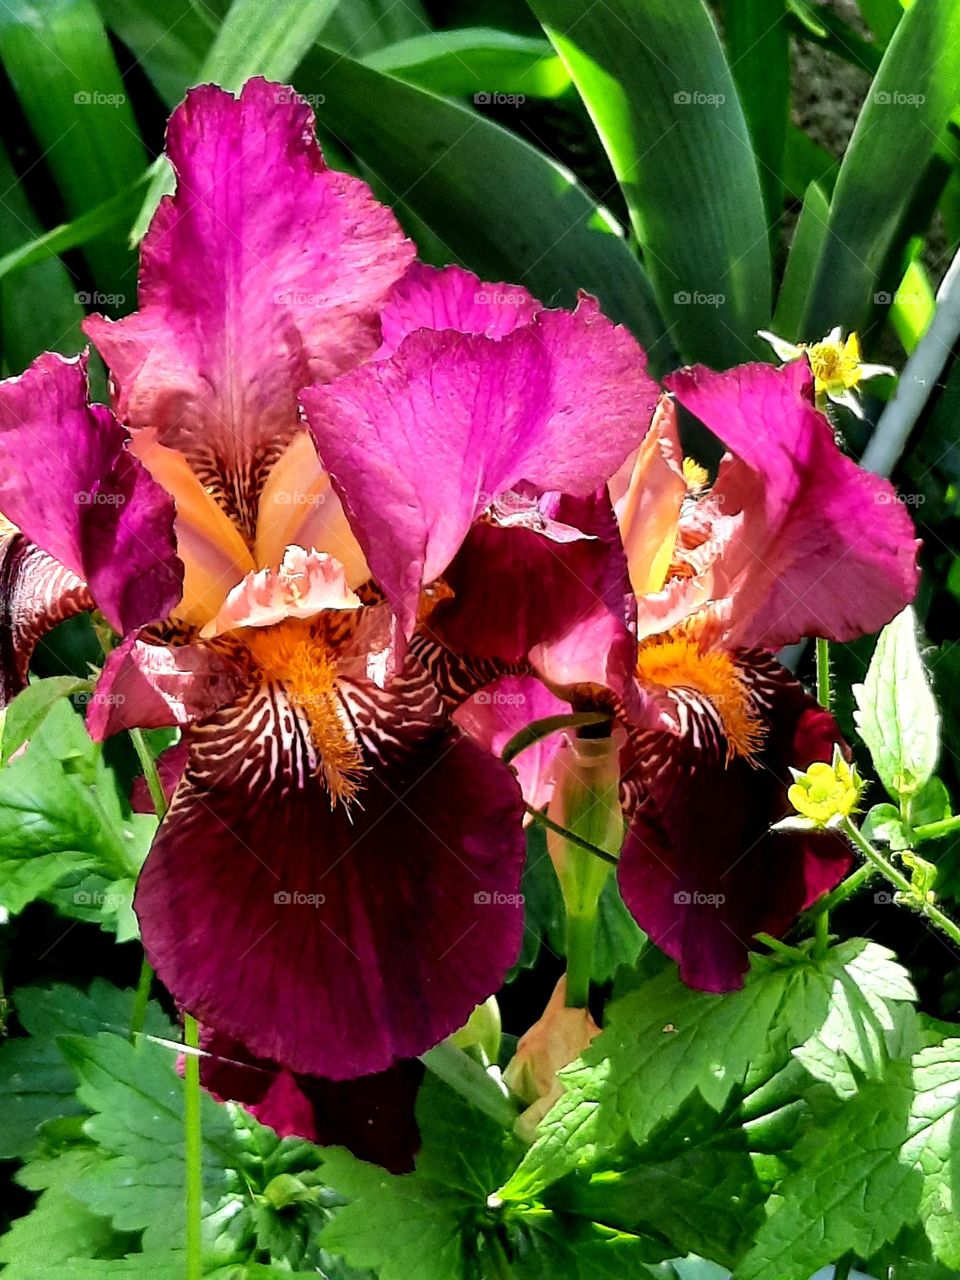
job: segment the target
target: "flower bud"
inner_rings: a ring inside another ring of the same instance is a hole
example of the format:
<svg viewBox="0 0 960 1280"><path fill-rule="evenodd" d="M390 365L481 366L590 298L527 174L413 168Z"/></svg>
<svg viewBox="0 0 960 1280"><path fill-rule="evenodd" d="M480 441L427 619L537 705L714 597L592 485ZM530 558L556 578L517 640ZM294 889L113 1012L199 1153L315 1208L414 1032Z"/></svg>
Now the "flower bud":
<svg viewBox="0 0 960 1280"><path fill-rule="evenodd" d="M619 795L620 771L619 754L625 735L619 727L604 737L577 737L569 739L557 755L554 767L556 781L547 816L554 822L615 857L619 855L624 827ZM561 885L568 916L593 915L601 892L612 868L609 863L548 830L547 846Z"/></svg>
<svg viewBox="0 0 960 1280"><path fill-rule="evenodd" d="M515 1095L528 1106L516 1121L515 1129L519 1137L527 1143L533 1143L537 1125L564 1091L556 1072L575 1060L600 1031L587 1009L566 1007L566 978L561 977L542 1016L520 1039L515 1055L504 1072L504 1081Z"/></svg>
<svg viewBox="0 0 960 1280"><path fill-rule="evenodd" d="M495 996L490 996L486 1001L476 1006L464 1026L450 1036L450 1041L460 1049L467 1049L476 1046L481 1049L490 1063L496 1063L499 1059L501 1031L501 1020L499 1006Z"/></svg>

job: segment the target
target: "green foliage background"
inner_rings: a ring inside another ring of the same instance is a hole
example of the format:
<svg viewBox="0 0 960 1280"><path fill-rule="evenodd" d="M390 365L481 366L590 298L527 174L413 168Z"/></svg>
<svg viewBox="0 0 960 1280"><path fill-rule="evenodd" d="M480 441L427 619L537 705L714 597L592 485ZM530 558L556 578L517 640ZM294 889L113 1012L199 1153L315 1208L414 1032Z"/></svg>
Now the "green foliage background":
<svg viewBox="0 0 960 1280"><path fill-rule="evenodd" d="M191 84L213 79L235 90L252 73L292 82L313 105L329 162L362 175L397 212L429 262L459 262L488 279L521 282L551 305L570 305L583 287L644 343L656 374L693 360L719 367L768 356L756 329L811 342L836 325L860 330L867 357L899 365L924 346L942 266L960 242L960 5L956 0L863 0L859 7L794 0L599 0L271 0L0 0L0 373L16 375L40 350L79 351L84 311L121 315L136 307L136 242L169 178L160 156L165 118ZM527 1151L514 1139L499 1088L478 1068L457 1093L435 1059L418 1103L424 1145L414 1174L396 1178L341 1151L278 1138L238 1108L203 1100L204 1273L230 1280L306 1275L414 1280L649 1275L686 1280L802 1280L830 1262L901 1280L937 1280L960 1273L960 963L916 906L873 884L833 914L834 944L815 946L805 925L781 949L757 956L745 990L719 999L686 990L608 893L595 974L605 1033L565 1075L567 1089ZM91 745L79 717L98 650L85 618L62 627L37 655L37 681L7 715L0 772L0 939L7 1041L0 1049L0 1172L4 1180L0 1261L9 1280L184 1276L183 1094L170 1008L150 1003L142 1035L130 1037L140 953L130 893L156 825L127 804L135 760L127 744ZM907 868L914 887L953 912L960 892L960 840L923 834L948 817L959 779L960 372L954 332L893 475L924 539L920 626L906 614L882 638L833 649L839 717L872 784L866 832ZM513 979L501 996L509 1045L537 1017L562 966L562 902L535 832L526 876L527 938ZM865 88L853 135L841 157L800 127L791 64L815 57L829 87L855 67ZM893 388L888 380L867 403L867 422L838 417L851 452L862 452Z"/></svg>

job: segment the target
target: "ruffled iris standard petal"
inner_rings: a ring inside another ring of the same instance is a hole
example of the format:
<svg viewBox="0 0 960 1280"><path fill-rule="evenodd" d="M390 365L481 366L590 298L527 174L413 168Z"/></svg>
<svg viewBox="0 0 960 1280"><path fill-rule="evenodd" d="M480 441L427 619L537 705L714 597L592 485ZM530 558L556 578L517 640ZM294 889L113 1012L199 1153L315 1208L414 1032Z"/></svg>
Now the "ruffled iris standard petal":
<svg viewBox="0 0 960 1280"><path fill-rule="evenodd" d="M322 461L331 475L370 568L408 633L414 625L421 586L444 573L477 517L499 496L526 483L538 492L557 491L584 498L605 483L646 429L657 397L656 385L646 376L644 354L626 331L602 317L592 299L583 298L576 312L543 311L502 338L422 330L409 335L390 359L368 363L327 387L309 388L301 396Z"/></svg>
<svg viewBox="0 0 960 1280"><path fill-rule="evenodd" d="M376 354L379 359L393 353L407 335L419 329L448 330L500 338L531 320L542 307L523 287L502 282L483 282L476 276L455 265L438 269L416 261L392 290L381 315L383 342Z"/></svg>
<svg viewBox="0 0 960 1280"><path fill-rule="evenodd" d="M247 80L239 99L211 84L191 90L168 124L167 152L177 176L177 194L162 201L142 246L139 311L115 323L91 316L85 326L110 368L115 383L118 413L132 428L155 428L160 442L187 455L207 485L212 485L252 539L256 525L255 492L270 465L298 427L297 393L302 386L328 380L373 352L381 341L377 315L389 289L414 256L392 213L375 201L364 182L326 168L314 135L312 111L292 90L258 79Z"/></svg>
<svg viewBox="0 0 960 1280"><path fill-rule="evenodd" d="M5 706L27 683L29 663L37 642L58 623L82 611L93 608L93 602L88 589L80 578L16 531L0 535L0 707Z"/></svg>
<svg viewBox="0 0 960 1280"><path fill-rule="evenodd" d="M718 993L741 986L752 938L760 931L780 936L802 910L844 878L853 861L845 840L832 834L770 832L770 826L786 816L790 766L803 769L816 760L829 761L840 734L832 715L820 708L784 670L760 655L744 655L744 671L752 680L764 710L765 741L754 765L741 757L726 763L723 742L704 747L711 726L701 719L696 733L653 729L634 734L625 751L627 783L638 787L640 799L630 821L618 871L623 900L655 944L679 962L681 978L690 986ZM684 721L689 728L697 710L689 705Z"/></svg>
<svg viewBox="0 0 960 1280"><path fill-rule="evenodd" d="M354 686L348 698L371 765L352 808L335 805L321 782L307 727L279 685L263 686L189 731L190 755L187 769L141 874L135 901L146 949L160 977L179 1003L205 1023L241 1040L253 1053L297 1071L341 1080L383 1070L399 1059L417 1055L463 1023L475 1005L499 987L521 944L522 908L517 896L524 851L519 788L507 768L455 731L438 726L438 706L427 681L411 672L403 690Z"/></svg>
<svg viewBox="0 0 960 1280"><path fill-rule="evenodd" d="M726 517L741 513L741 525L714 569L714 598L730 600L726 641L730 646L776 648L810 634L845 641L877 631L913 599L917 588L916 543L912 523L890 484L861 469L838 450L828 421L813 405L813 379L805 360L778 367L753 363L719 374L701 367L678 371L665 381L680 403L702 420L730 449L734 457L723 462L713 492Z"/></svg>
<svg viewBox="0 0 960 1280"><path fill-rule="evenodd" d="M49 353L39 357L24 374L0 383L0 510L29 539L88 586L93 599L115 629L126 632L167 615L181 597L182 566L176 555L173 527L174 503L126 448L128 436L106 407L88 404L87 356L68 359Z"/></svg>

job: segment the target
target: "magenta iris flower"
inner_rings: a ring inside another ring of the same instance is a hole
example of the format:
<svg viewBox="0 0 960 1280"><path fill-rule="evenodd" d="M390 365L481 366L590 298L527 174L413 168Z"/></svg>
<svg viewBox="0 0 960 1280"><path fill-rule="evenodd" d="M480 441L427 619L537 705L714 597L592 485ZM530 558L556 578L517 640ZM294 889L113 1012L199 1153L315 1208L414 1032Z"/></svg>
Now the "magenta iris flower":
<svg viewBox="0 0 960 1280"><path fill-rule="evenodd" d="M918 582L913 524L889 483L864 472L839 451L829 421L814 407L812 375L804 360L780 369L752 364L718 374L699 367L672 374L648 433L608 485L625 550L624 607L571 618L566 634L534 652L534 668L500 677L456 712L457 722L496 753L530 720L558 714L566 705L611 711L627 730L621 757L622 795L628 825L617 874L624 901L651 939L676 960L687 984L715 992L740 986L756 933L782 934L803 909L840 880L852 864L847 842L834 835L770 831L789 811L790 769L830 760L840 729L774 656L780 647L813 634L842 642L877 630L912 600ZM687 407L728 447L715 478L681 452L675 402ZM518 776L528 803L540 808L551 798L559 733L517 758Z"/></svg>
<svg viewBox="0 0 960 1280"><path fill-rule="evenodd" d="M705 471L681 456L673 401L665 400L631 471L613 486L638 606L638 645L634 681L623 704L629 732L622 763L631 817L618 872L626 904L654 941L678 961L689 984L717 992L739 985L747 966L747 950L755 933L782 934L800 911L842 879L852 860L841 837L769 831L788 811L789 769L829 760L840 735L835 721L773 657L779 647L813 634L842 642L878 630L912 599L918 582L913 524L888 482L867 474L839 451L829 421L814 408L810 369L803 360L780 369L752 364L720 374L700 368L679 371L666 381L675 398L711 429L728 448L712 485Z"/></svg>
<svg viewBox="0 0 960 1280"><path fill-rule="evenodd" d="M0 389L0 508L20 529L9 551L4 604L21 679L31 639L65 611L97 604L122 638L107 659L87 721L95 738L127 728L180 725L184 739L164 768L173 798L141 875L135 903L149 960L181 1006L256 1057L301 1076L350 1077L382 1071L451 1033L501 981L517 955L521 934L521 793L511 772L451 722L453 668L438 673L417 654L430 647L429 620L476 627L477 659L518 660L566 629L565 601L586 590L592 610L611 546L623 562L605 483L641 434L656 397L637 344L585 298L574 313L543 310L524 290L412 264L413 246L361 181L325 168L307 107L288 90L255 79L237 99L211 85L193 90L169 122L167 149L177 177L176 193L162 202L142 246L139 311L117 322L91 316L86 329L110 369L114 413L87 404L83 362L48 356ZM533 576L540 596L524 606Z"/></svg>

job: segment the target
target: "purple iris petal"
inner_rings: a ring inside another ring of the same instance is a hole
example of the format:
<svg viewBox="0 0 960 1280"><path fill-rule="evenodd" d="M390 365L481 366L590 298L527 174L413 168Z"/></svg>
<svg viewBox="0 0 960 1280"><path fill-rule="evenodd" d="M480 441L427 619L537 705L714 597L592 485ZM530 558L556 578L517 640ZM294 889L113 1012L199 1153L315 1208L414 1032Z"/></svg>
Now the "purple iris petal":
<svg viewBox="0 0 960 1280"><path fill-rule="evenodd" d="M182 567L176 555L173 529L174 503L127 450L127 434L105 407L88 403L87 356L68 359L49 353L39 357L24 374L0 383L0 509L29 539L87 585L97 606L117 630L125 632L167 615L181 597Z"/></svg>

